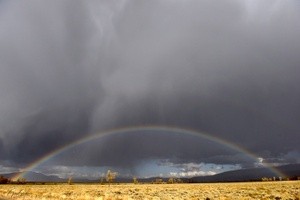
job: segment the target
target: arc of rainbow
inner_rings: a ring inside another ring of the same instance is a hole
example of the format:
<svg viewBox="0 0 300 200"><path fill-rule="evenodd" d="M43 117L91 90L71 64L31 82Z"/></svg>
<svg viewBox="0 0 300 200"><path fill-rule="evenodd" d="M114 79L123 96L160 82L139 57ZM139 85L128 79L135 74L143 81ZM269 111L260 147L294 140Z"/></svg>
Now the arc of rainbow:
<svg viewBox="0 0 300 200"><path fill-rule="evenodd" d="M54 157L60 153L78 145L96 139L109 135L129 132L144 131L162 131L178 133L183 133L199 137L215 142L235 151L242 153L254 160L256 160L259 158L257 156L246 149L236 144L214 136L212 136L206 133L193 130L167 126L137 126L133 127L128 127L108 130L99 132L99 133L87 136L72 142L57 149L46 154L42 157L38 159L31 163L18 174L11 179L16 180L24 176L28 172L39 166L41 164ZM284 174L276 168L265 163L262 163L263 167L267 168L280 177L285 177L285 174Z"/></svg>

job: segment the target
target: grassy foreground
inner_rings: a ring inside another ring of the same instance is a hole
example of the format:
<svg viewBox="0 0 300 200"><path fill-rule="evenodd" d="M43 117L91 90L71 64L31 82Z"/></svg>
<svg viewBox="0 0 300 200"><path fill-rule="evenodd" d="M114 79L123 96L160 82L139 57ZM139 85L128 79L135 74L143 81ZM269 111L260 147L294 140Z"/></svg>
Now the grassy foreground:
<svg viewBox="0 0 300 200"><path fill-rule="evenodd" d="M300 181L283 181L281 182L258 182L236 183L222 183L200 184L140 184L136 185L130 184L124 184L108 186L109 185L99 185L79 184L69 185L65 184L51 185L0 185L0 199L66 199L96 199L100 200L133 199L180 199L193 200L200 199L204 200L221 199L244 199L273 199L277 200L284 199L300 200Z"/></svg>

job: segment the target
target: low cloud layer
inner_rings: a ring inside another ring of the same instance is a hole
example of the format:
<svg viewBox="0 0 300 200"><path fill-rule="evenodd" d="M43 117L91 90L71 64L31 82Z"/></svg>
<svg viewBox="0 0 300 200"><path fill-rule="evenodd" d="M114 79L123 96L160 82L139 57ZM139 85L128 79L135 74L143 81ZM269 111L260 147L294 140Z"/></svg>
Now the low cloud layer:
<svg viewBox="0 0 300 200"><path fill-rule="evenodd" d="M191 0L182 2L176 1L142 1L138 0L126 1L56 1L42 2L31 0L26 2L16 1L0 1L0 159L15 166L25 165L55 149L83 137L103 130L121 127L151 125L175 126L206 132L211 135L237 144L266 159L276 159L282 163L291 163L298 162L299 149L298 140L300 112L299 74L300 30L298 24L300 17L300 6L298 0L270 1L247 0L243 1ZM138 151L139 147L134 145L128 150L124 144L134 144L133 137L124 137L106 140L100 153L104 157L112 145L130 159L129 163L120 159L116 162L116 157L106 157L107 164L123 166L134 165L142 159L156 157L162 159L168 159L175 155L178 163L202 162L235 164L242 161L231 152L220 154L209 150L200 157L198 153L189 153L171 148L179 142L171 139L169 145L172 151L158 145L153 151ZM146 147L152 145L157 138L134 136L135 140L140 140ZM191 142L188 152L193 152L197 145ZM169 138L162 135L158 144Z"/></svg>

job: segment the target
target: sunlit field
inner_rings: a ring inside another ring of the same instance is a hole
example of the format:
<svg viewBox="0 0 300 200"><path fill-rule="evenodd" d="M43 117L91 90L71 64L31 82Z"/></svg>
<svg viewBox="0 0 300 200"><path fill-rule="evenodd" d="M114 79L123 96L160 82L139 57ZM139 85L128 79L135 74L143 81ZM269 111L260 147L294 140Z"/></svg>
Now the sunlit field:
<svg viewBox="0 0 300 200"><path fill-rule="evenodd" d="M278 200L283 199L296 200L300 200L300 181L284 181L280 182L259 182L237 183L221 183L199 184L122 184L116 185L80 184L66 185L68 184L46 185L0 185L0 199L100 199L112 200L119 199L183 199L190 200L203 199L207 200L211 199L273 199Z"/></svg>

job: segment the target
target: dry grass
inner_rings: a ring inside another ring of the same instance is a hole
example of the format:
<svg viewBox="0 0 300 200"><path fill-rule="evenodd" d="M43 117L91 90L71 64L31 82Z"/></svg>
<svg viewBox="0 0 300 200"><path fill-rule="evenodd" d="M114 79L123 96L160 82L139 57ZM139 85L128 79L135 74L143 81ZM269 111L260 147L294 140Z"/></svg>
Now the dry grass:
<svg viewBox="0 0 300 200"><path fill-rule="evenodd" d="M264 182L242 183L223 183L201 184L145 184L137 185L129 184L113 185L109 187L108 185L95 185L81 184L69 185L65 184L55 185L0 185L0 199L50 199L97 199L101 200L134 199L167 199L179 199L194 200L198 199L207 200L217 199L221 200L230 199L244 200L249 199L271 199L278 200L289 199L300 200L300 181L289 181L287 182Z"/></svg>

